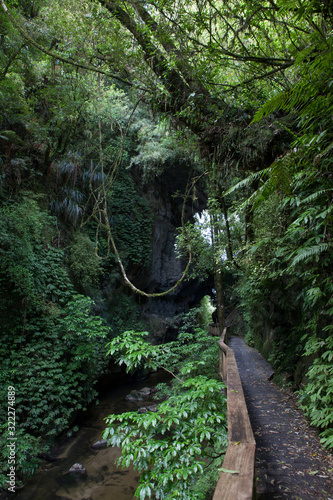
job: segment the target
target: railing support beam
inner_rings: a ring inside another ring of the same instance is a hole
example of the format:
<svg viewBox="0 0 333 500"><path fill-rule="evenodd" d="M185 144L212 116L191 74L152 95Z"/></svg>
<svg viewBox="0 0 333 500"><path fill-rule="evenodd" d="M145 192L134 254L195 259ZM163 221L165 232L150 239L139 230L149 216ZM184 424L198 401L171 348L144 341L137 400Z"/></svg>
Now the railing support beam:
<svg viewBox="0 0 333 500"><path fill-rule="evenodd" d="M248 414L241 382L234 353L225 343L226 330L225 328L223 334L219 340L220 352L220 374L227 386L228 435L228 447L213 498L213 500L253 500L255 497L254 476L255 450L256 446Z"/></svg>

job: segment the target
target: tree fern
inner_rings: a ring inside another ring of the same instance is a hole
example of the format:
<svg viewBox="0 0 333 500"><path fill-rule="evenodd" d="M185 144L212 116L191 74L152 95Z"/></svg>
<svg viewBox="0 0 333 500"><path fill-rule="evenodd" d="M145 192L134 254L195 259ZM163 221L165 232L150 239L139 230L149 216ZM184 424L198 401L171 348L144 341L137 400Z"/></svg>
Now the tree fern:
<svg viewBox="0 0 333 500"><path fill-rule="evenodd" d="M258 207L263 202L269 198L271 194L279 190L286 193L290 193L292 179L290 170L292 167L292 162L288 160L287 156L280 158L269 167L261 170L252 174L239 182L226 191L225 195L228 195L242 188L247 187L252 185L252 183L258 180L262 180L263 184L242 203L238 207L237 212L243 211L250 206L254 209ZM264 181L265 177L268 180Z"/></svg>

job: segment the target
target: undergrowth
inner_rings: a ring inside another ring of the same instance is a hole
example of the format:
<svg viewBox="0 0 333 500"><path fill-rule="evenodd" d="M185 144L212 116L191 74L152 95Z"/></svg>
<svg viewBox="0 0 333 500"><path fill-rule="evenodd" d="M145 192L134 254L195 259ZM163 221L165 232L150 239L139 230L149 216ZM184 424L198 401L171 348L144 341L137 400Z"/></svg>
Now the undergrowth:
<svg viewBox="0 0 333 500"><path fill-rule="evenodd" d="M192 310L185 318L184 326L180 330L177 341L162 345L154 346L146 340L148 333L129 331L114 339L109 345L109 352L119 364L125 364L128 371L143 367L155 370L163 368L172 373L173 377L171 384L158 384L156 396L159 402L157 411L144 413L130 412L119 415L111 415L106 419L107 425L104 436L111 446L122 446L122 455L117 462L127 468L131 462L140 473L140 485L135 494L140 500L151 498L152 494L161 499L203 499L210 498L212 485L215 485L218 477L218 468L222 465L223 454L227 446L226 413L226 399L222 391L224 384L218 381L217 365L218 359L218 345L216 339L209 335L196 324L195 317L198 312Z"/></svg>

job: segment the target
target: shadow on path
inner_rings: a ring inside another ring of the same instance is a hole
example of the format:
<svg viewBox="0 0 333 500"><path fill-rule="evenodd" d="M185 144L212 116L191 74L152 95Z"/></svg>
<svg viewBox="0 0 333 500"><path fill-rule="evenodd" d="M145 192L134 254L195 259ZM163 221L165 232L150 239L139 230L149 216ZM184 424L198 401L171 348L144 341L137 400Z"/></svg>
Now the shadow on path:
<svg viewBox="0 0 333 500"><path fill-rule="evenodd" d="M333 463L332 456L321 447L315 430L310 427L302 413L297 407L293 394L286 390L281 389L268 379L272 373L272 368L256 350L246 345L242 337L231 337L229 344L235 354L250 418L257 446L256 457L256 478L257 500L274 500L278 499L301 500L333 500Z"/></svg>

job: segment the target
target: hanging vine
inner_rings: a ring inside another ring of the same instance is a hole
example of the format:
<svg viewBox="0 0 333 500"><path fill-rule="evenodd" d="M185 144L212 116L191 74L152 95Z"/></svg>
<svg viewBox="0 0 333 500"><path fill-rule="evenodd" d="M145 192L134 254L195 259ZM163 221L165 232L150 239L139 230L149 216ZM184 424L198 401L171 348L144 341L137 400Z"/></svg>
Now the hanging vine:
<svg viewBox="0 0 333 500"><path fill-rule="evenodd" d="M177 282L166 291L154 293L148 293L136 287L128 277L114 239L108 215L108 207L107 194L110 190L117 176L123 152L124 142L126 136L128 132L131 121L141 101L140 98L136 103L127 122L124 131L119 122L116 123L120 133L121 139L121 144L109 174L105 173L102 140L101 112L99 115L98 125L99 133L99 164L94 166L91 172L89 183L89 190L90 192L86 206L93 200L93 208L86 220L82 222L81 226L85 225L93 218L97 224L95 238L96 244L95 249L95 253L98 258L103 259L107 258L110 254L112 248L120 268L122 276L126 284L137 294L147 297L159 297L164 296L174 291L185 278L189 270L192 260L192 254L191 247L188 237L188 250L189 256L187 264L183 273ZM100 257L98 250L98 242L100 231L105 231L107 238L107 257ZM190 184L188 181L183 203L181 217L183 231L186 237L186 231L184 223L185 205L188 198L195 185L196 180ZM101 168L101 184L95 189L92 181L97 168ZM100 87L100 75L98 81Z"/></svg>

